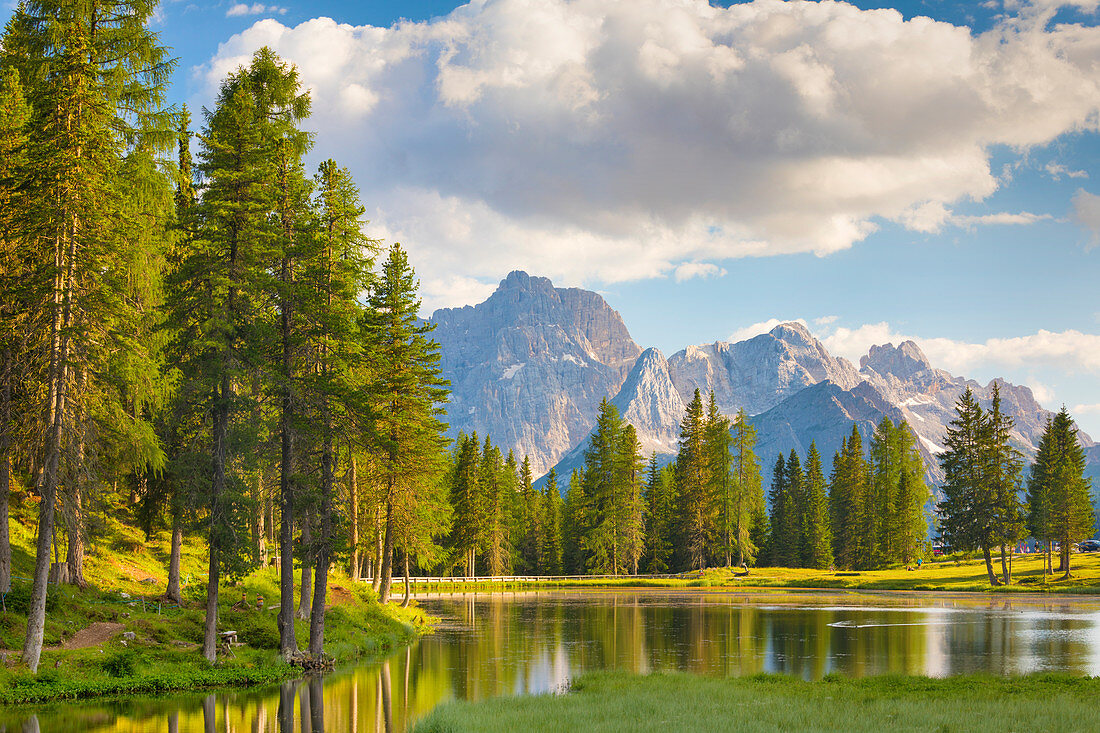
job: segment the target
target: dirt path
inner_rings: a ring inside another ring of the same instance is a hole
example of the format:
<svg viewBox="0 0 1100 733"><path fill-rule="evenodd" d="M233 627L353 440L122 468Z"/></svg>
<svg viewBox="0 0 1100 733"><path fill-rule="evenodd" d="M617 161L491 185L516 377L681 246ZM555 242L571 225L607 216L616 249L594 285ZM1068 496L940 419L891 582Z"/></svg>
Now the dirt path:
<svg viewBox="0 0 1100 733"><path fill-rule="evenodd" d="M97 622L79 631L72 637L64 642L60 648L66 650L82 649L101 645L123 631L125 627L120 623Z"/></svg>

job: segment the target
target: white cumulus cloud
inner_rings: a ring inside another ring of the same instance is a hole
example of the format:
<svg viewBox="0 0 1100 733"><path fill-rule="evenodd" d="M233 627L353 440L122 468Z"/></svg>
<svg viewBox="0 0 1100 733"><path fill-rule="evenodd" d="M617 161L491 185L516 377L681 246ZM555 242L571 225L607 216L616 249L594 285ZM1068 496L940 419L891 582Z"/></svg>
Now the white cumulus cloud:
<svg viewBox="0 0 1100 733"><path fill-rule="evenodd" d="M459 7L446 17L388 27L354 26L319 17L292 27L264 19L222 44L214 58L196 70L210 99L220 80L264 44L296 64L313 95L319 154L338 157L356 173L371 217L388 236L405 242L427 285L455 276L490 284L516 266L550 276L564 284L675 276L697 263L794 252L829 253L848 248L889 220L919 231L934 231L949 221L954 203L988 197L1000 184L989 163L994 147L1025 151L1070 131L1096 130L1100 103L1100 28L1049 22L1057 2L1023 3L984 33L887 9L863 10L842 2L755 0L722 8L697 0L484 0ZM995 215L966 223L1028 223L1029 214ZM1093 10L1096 2L1075 1L1080 10ZM443 301L445 289L428 296Z"/></svg>
<svg viewBox="0 0 1100 733"><path fill-rule="evenodd" d="M1091 232L1091 239L1093 246L1100 242L1100 196L1088 192L1080 188L1073 198L1074 216L1077 221Z"/></svg>

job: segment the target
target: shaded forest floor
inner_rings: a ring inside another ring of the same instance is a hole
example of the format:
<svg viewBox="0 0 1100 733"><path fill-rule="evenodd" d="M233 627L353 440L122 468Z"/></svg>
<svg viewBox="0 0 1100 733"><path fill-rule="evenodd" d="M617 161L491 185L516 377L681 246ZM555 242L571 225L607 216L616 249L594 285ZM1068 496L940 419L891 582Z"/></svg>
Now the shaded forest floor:
<svg viewBox="0 0 1100 733"><path fill-rule="evenodd" d="M220 590L219 631L236 630L242 644L212 666L201 657L207 556L204 542L184 540L181 566L183 604L177 605L164 599L171 537L164 530L147 539L133 524L126 507L108 507L89 534L97 539L88 548L85 566L86 588L51 584L48 595L44 647L37 676L29 673L20 661L30 595L37 506L30 500L12 504L13 582L0 611L0 704L20 703L108 695L161 692L214 686L264 684L300 675L300 670L284 663L279 655L275 605L279 604L278 579L272 567L227 581ZM427 628L427 619L418 609L379 605L369 584L352 582L336 568L330 577L326 623L326 653L341 661L380 655L410 641ZM295 622L300 648L308 641L308 620Z"/></svg>
<svg viewBox="0 0 1100 733"><path fill-rule="evenodd" d="M742 678L712 678L680 673L662 673L644 676L612 671L581 675L566 694L492 698L477 702L448 702L436 708L413 728L416 733L435 733L524 730L583 730L595 733L626 731L843 731L940 731L1097 730L1100 726L1100 709L1094 703L1100 691L1100 679L1045 674L1014 678L972 677L931 678L884 676L856 679L833 676L812 683L781 675L759 675Z"/></svg>

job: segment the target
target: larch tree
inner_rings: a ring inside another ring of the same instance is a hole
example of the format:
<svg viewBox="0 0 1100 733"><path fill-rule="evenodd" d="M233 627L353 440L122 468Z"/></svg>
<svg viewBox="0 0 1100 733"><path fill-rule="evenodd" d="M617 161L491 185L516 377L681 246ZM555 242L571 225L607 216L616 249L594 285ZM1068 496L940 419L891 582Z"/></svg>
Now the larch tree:
<svg viewBox="0 0 1100 733"><path fill-rule="evenodd" d="M39 397L40 507L38 542L23 659L32 671L37 669L43 638L46 597L59 484L74 473L66 467L71 456L80 456L77 444L85 434L77 425L82 416L109 420L127 414L116 385L105 383L99 367L141 344L128 330L136 321L127 294L129 268L120 201L121 170L125 154L135 146L163 146L172 139L171 114L163 107L164 88L173 66L147 24L156 4L145 1L104 4L35 0L16 9L22 34L16 51L32 74L23 78L32 112L27 150L30 171L28 204L20 214L27 242L38 254L31 280L42 286L28 307L41 313L45 336L30 348L37 363L33 368L44 386Z"/></svg>
<svg viewBox="0 0 1100 733"><path fill-rule="evenodd" d="M17 69L0 65L0 262L5 263L0 275L0 593L9 592L11 577L11 550L9 534L9 498L12 488L12 469L15 425L13 407L18 391L17 381L19 373L17 359L23 351L21 333L25 332L25 310L19 303L29 257L19 222L18 212L23 208L23 181L26 176L28 129L30 114Z"/></svg>

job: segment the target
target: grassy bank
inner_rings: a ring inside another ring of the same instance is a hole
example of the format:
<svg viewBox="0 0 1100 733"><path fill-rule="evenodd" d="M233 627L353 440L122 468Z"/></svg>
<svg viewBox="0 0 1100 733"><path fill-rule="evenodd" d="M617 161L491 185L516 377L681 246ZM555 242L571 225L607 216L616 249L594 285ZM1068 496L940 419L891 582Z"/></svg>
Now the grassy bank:
<svg viewBox="0 0 1100 733"><path fill-rule="evenodd" d="M900 567L869 571L845 572L796 568L754 568L745 576L736 568L719 568L693 572L670 578L598 578L506 583L482 581L437 583L414 586L419 591L478 591L569 588L637 588L641 587L682 588L702 587L740 589L828 589L981 592L1060 593L1100 593L1100 553L1073 555L1073 577L1063 581L1058 574L1044 576L1042 559L1034 555L1016 555L1013 562L1013 583L1008 586L991 586L988 582L984 561L968 555L959 555L924 563L919 570Z"/></svg>
<svg viewBox="0 0 1100 733"><path fill-rule="evenodd" d="M14 578L0 621L0 705L123 694L145 694L210 687L265 684L300 675L300 670L284 663L279 656L274 605L278 604L278 579L273 568L258 571L222 586L219 610L219 630L235 630L242 645L212 666L201 657L205 595L206 550L202 542L185 542L182 565L184 603L178 606L160 598L165 588L169 536L163 532L149 539L128 524L125 510L109 511L94 535L101 539L89 550L85 570L88 587L49 586L44 646L37 676L29 673L18 660L25 630L32 566L33 506L15 506L12 526ZM427 624L420 610L379 605L369 584L351 582L338 571L331 574L326 615L326 653L343 662L366 656L380 655L412 640ZM308 622L295 622L300 648L308 641Z"/></svg>
<svg viewBox="0 0 1100 733"><path fill-rule="evenodd" d="M642 676L619 673L596 673L581 676L566 694L500 698L474 702L449 702L435 709L415 727L415 733L437 733L520 730L584 730L596 733L619 731L840 731L1005 731L1036 730L1083 731L1100 729L1100 709L1094 703L1100 691L1100 680L1058 675L1043 675L1018 678L960 677L941 679L890 676L855 679L829 677L814 683L783 676L763 675L745 678L709 678L677 673Z"/></svg>

